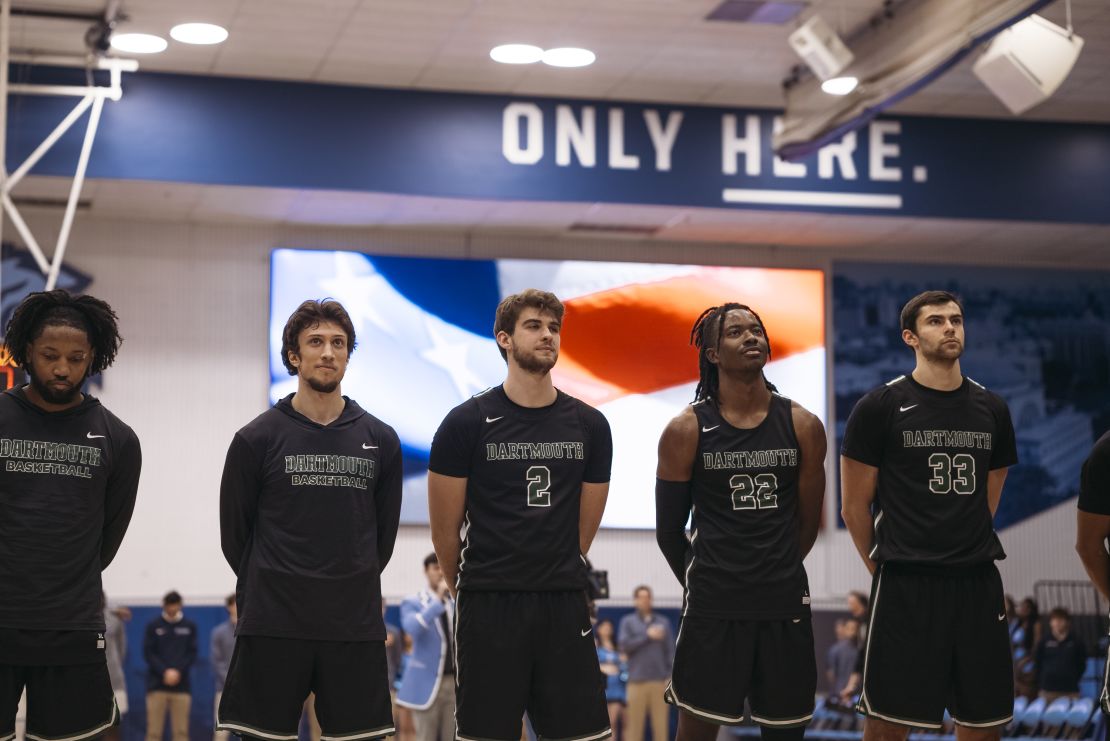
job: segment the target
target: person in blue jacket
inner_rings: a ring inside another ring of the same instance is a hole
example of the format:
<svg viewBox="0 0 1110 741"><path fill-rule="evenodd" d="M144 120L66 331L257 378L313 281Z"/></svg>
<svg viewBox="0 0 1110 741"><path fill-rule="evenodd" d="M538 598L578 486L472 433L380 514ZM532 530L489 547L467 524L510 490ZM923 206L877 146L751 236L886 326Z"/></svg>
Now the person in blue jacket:
<svg viewBox="0 0 1110 741"><path fill-rule="evenodd" d="M406 598L401 605L402 628L412 639L413 649L398 690L397 704L411 710L417 741L432 741L453 739L455 735L455 659L453 641L453 629L454 601L451 597L436 554L432 553L423 560L428 586L415 595Z"/></svg>

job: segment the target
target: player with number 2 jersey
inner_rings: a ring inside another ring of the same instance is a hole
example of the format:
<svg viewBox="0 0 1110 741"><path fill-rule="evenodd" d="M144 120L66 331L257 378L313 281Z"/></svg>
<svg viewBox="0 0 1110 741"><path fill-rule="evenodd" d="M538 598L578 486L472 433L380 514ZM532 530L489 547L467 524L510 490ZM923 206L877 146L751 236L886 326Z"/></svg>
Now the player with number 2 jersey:
<svg viewBox="0 0 1110 741"><path fill-rule="evenodd" d="M550 293L531 289L504 299L499 306L493 332L509 369L505 383L473 397L450 412L433 438L429 467L429 511L434 546L450 588L456 593L457 738L466 741L519 739L525 710L539 738L591 741L611 736L604 686L593 639L584 557L599 526L607 495L612 455L610 427L601 412L554 388L549 374L557 358L564 306Z"/></svg>

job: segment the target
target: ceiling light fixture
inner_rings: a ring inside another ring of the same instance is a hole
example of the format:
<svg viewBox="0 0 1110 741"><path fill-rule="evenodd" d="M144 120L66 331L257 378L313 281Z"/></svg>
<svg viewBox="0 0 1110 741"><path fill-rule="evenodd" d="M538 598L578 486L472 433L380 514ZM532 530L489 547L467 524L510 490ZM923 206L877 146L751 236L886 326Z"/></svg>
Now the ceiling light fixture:
<svg viewBox="0 0 1110 741"><path fill-rule="evenodd" d="M542 56L542 61L546 64L551 66L569 68L590 66L596 59L596 55L588 49L571 47L562 47L545 50Z"/></svg>
<svg viewBox="0 0 1110 741"><path fill-rule="evenodd" d="M857 87L859 82L857 78L853 76L835 77L825 81L821 85L822 91L830 95L843 96L852 93Z"/></svg>
<svg viewBox="0 0 1110 741"><path fill-rule="evenodd" d="M135 54L143 54L160 53L168 47L168 42L160 36L142 33L125 33L121 34L112 34L110 43L111 47L118 51Z"/></svg>
<svg viewBox="0 0 1110 741"><path fill-rule="evenodd" d="M221 26L213 24L196 22L178 24L171 29L170 36L178 42L197 45L210 45L222 43L228 38L228 31Z"/></svg>
<svg viewBox="0 0 1110 741"><path fill-rule="evenodd" d="M530 64L540 61L545 54L544 50L537 46L525 44L507 44L495 47L490 52L491 59L500 63L509 64Z"/></svg>

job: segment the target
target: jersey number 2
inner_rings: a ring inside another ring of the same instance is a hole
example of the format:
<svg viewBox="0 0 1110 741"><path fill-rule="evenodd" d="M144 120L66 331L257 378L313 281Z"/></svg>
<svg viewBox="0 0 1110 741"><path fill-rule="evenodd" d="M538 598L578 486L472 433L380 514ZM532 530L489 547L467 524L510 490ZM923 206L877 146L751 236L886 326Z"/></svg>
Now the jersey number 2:
<svg viewBox="0 0 1110 741"><path fill-rule="evenodd" d="M763 473L753 477L748 474L735 474L729 480L732 502L734 510L745 510L771 508L777 508L777 478L775 474Z"/></svg>
<svg viewBox="0 0 1110 741"><path fill-rule="evenodd" d="M551 503L551 496L550 492L551 480L550 470L547 466L537 465L528 468L526 474L527 484L527 505L531 507L549 507Z"/></svg>
<svg viewBox="0 0 1110 741"><path fill-rule="evenodd" d="M976 485L975 476L975 458L968 454L958 454L951 456L945 453L934 453L927 459L932 471L932 476L929 481L930 491L936 494L948 494L953 491L959 495L971 495L975 490Z"/></svg>

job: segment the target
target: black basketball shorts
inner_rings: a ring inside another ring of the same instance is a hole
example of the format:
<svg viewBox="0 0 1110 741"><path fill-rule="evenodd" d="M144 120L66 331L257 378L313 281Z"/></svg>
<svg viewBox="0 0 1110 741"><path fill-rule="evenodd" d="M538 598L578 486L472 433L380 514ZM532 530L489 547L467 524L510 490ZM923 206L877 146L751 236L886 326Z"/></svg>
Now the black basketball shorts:
<svg viewBox="0 0 1110 741"><path fill-rule="evenodd" d="M960 568L890 563L881 564L873 579L870 618L865 651L861 699L856 708L868 716L913 727L940 729L946 707L955 723L972 728L987 728L1006 725L1012 719L1014 690L1013 667L1002 583L994 562Z"/></svg>
<svg viewBox="0 0 1110 741"><path fill-rule="evenodd" d="M296 741L304 702L310 692L315 692L315 712L322 731L321 740L357 741L386 737L394 732L386 655L383 641L344 642L291 639L246 635L237 638L217 715L217 730L228 731L242 736L277 741Z"/></svg>
<svg viewBox="0 0 1110 741"><path fill-rule="evenodd" d="M752 720L762 726L782 728L804 726L812 718L817 679L811 618L764 620L736 620L700 617L686 615L682 619L677 641L671 681L665 693L667 702L700 719L721 725L735 725L743 722L745 699L749 702Z"/></svg>
<svg viewBox="0 0 1110 741"><path fill-rule="evenodd" d="M49 666L29 666L0 664L0 701L4 709L0 716L0 741L9 741L15 737L15 715L22 691L26 688L27 698L26 738L30 741L45 741L62 738L72 741L97 738L119 722L119 717L106 663L102 660L96 663Z"/></svg>
<svg viewBox="0 0 1110 741"><path fill-rule="evenodd" d="M585 592L482 592L462 590L458 597L455 614L457 705L456 710L457 738L463 741L515 741L521 737L522 716L526 712L539 739L590 741L611 737L605 695L605 682L599 665Z"/></svg>

